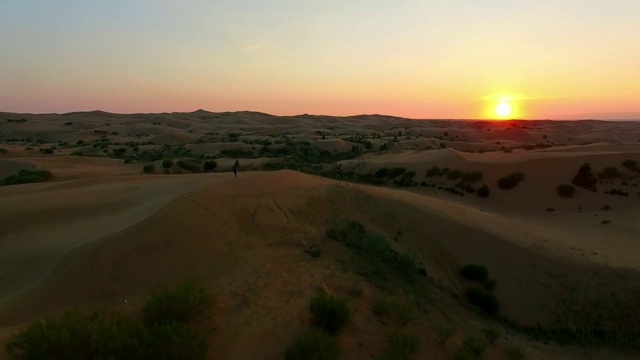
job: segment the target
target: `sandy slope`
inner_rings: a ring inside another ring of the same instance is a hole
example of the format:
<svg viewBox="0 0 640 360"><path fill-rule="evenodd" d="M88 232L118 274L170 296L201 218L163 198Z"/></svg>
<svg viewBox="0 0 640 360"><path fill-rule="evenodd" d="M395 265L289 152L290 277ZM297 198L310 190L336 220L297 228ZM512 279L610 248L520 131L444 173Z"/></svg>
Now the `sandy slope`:
<svg viewBox="0 0 640 360"><path fill-rule="evenodd" d="M600 296L589 290L591 285L605 293L637 288L640 284L638 273L605 268L586 263L578 264L566 257L559 258L522 241L521 236L530 224L511 220L498 214L403 191L346 184L289 171L272 173L243 173L237 181L225 174L160 177L129 177L19 186L2 189L3 215L8 208L15 209L2 225L3 243L2 273L11 281L3 291L3 298L20 293L13 301L3 306L0 324L8 326L72 306L91 307L102 305L122 306L125 299L134 306L158 282L172 283L188 276L200 277L219 294L214 347L227 358L255 358L257 349L268 358L277 358L292 336L307 323L306 300L319 288L346 292L357 279L344 273L334 259L340 258L341 248L324 240L323 228L340 218L356 219L395 238L398 247L415 250L431 276L461 291L465 284L457 274L458 267L469 262L485 263L498 282L497 293L501 300L504 314L521 322L554 321L555 311L572 295L565 293L570 283L578 296ZM360 346L348 345L350 341L365 341L367 350L376 348L375 328L381 326L372 317L364 302L355 317L353 329L345 335L349 358L367 358ZM302 250L310 243L322 243L326 255L314 263ZM431 344L423 350L437 357L445 355ZM241 345L261 338L255 348ZM415 323L416 330L424 332L424 325ZM38 285L25 292L19 293L39 280ZM533 352L553 351L542 347ZM468 314L465 323L474 317Z"/></svg>

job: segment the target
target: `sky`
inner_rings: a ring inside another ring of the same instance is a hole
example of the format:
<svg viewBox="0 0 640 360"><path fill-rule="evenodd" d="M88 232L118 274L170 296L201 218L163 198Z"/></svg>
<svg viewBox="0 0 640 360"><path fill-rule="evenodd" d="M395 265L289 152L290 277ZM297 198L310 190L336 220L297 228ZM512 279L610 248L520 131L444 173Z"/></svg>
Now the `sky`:
<svg viewBox="0 0 640 360"><path fill-rule="evenodd" d="M0 111L42 113L99 110L122 113L192 111L199 109L214 111L253 110L279 115L314 114L340 115L383 114L417 118L486 118L569 119L585 117L640 118L640 0L432 0L240 0L226 1L206 0L0 0Z"/></svg>

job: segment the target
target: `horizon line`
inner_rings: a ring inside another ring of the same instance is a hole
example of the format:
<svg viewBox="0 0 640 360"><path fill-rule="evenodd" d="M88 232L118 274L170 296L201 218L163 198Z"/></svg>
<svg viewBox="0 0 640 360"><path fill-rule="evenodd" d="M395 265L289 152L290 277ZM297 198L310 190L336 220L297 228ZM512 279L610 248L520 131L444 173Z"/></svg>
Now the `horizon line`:
<svg viewBox="0 0 640 360"><path fill-rule="evenodd" d="M97 109L91 110L81 110L65 112L22 112L0 111L3 114L30 115L59 115L63 116L67 115L80 114L101 113L115 115L137 115L172 114L189 114L199 112L204 112L212 114L233 113L252 113L261 114L274 117L300 117L307 116L322 117L347 118L363 116L372 116L394 118L407 120L424 121L432 121L436 120L445 121L496 121L500 122L509 121L606 121L614 121L618 122L631 121L640 121L640 117L627 119L623 118L612 118L608 119L600 118L591 118L587 117L583 118L576 117L572 118L507 118L503 119L491 118L432 118L426 117L422 118L406 117L394 115L373 113L366 113L347 115L313 114L306 113L290 115L277 115L260 111L248 110L210 111L201 108L191 111L153 112L114 112Z"/></svg>

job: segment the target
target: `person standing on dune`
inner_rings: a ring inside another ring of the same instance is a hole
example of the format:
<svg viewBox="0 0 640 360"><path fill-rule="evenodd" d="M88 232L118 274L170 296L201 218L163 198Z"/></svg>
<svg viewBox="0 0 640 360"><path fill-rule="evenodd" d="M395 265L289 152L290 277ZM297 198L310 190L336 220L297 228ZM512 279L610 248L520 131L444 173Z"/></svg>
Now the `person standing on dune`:
<svg viewBox="0 0 640 360"><path fill-rule="evenodd" d="M237 173L239 166L239 162L237 158L235 161L235 163L233 168L234 178L237 178Z"/></svg>

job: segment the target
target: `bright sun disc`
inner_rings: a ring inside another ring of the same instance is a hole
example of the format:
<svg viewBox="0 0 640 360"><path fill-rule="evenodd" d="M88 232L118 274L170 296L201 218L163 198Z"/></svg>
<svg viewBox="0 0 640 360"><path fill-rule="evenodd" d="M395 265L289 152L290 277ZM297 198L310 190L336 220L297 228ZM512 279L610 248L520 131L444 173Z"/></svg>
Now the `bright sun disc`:
<svg viewBox="0 0 640 360"><path fill-rule="evenodd" d="M505 102L500 102L502 103L497 104L494 109L495 114L500 117L505 117L509 116L512 112L512 108L510 104Z"/></svg>

